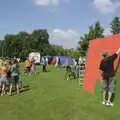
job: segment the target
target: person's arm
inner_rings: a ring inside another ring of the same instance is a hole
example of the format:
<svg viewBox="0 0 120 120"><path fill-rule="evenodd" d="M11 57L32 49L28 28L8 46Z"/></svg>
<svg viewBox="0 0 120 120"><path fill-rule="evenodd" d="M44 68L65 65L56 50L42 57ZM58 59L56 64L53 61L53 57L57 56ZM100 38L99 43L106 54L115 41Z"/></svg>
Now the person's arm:
<svg viewBox="0 0 120 120"><path fill-rule="evenodd" d="M116 54L120 56L120 47L116 52Z"/></svg>
<svg viewBox="0 0 120 120"><path fill-rule="evenodd" d="M114 60L118 57L120 57L120 47L114 54L108 57L109 60L112 59L110 60Z"/></svg>
<svg viewBox="0 0 120 120"><path fill-rule="evenodd" d="M10 71L11 73L13 70L13 66L11 66Z"/></svg>
<svg viewBox="0 0 120 120"><path fill-rule="evenodd" d="M115 69L115 71L116 73L119 67L120 61L120 47L116 52L116 53L118 57L118 62Z"/></svg>

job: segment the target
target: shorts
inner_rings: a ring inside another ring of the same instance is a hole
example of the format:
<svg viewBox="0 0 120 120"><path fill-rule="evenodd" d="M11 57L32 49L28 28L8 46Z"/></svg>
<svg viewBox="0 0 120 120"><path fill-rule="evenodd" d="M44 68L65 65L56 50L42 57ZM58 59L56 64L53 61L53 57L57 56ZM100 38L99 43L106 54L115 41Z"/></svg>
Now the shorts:
<svg viewBox="0 0 120 120"><path fill-rule="evenodd" d="M0 83L7 83L8 81L7 76L1 76L0 79Z"/></svg>
<svg viewBox="0 0 120 120"><path fill-rule="evenodd" d="M13 83L18 84L19 82L19 76L11 76L10 83Z"/></svg>
<svg viewBox="0 0 120 120"><path fill-rule="evenodd" d="M102 89L102 91L114 93L115 92L116 84L116 79L115 81L114 77L103 77L101 81Z"/></svg>

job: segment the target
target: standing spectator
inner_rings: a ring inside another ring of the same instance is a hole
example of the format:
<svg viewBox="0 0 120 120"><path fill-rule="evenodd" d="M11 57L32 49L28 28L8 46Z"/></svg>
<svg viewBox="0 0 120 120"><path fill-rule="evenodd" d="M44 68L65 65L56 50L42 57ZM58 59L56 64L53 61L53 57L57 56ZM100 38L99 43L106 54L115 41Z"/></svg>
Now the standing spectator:
<svg viewBox="0 0 120 120"><path fill-rule="evenodd" d="M99 67L102 73L101 76L102 80L101 80L103 92L103 100L102 104L106 104L108 106L113 106L113 104L111 100L113 93L115 93L116 82L114 78L115 74L114 63L115 59L117 58L120 53L120 47L117 52L112 55L110 55L106 52L105 52L102 54L103 58L101 62L100 63L100 67ZM106 97L107 95L107 99Z"/></svg>
<svg viewBox="0 0 120 120"><path fill-rule="evenodd" d="M6 85L8 81L7 77L8 73L7 64L6 62L3 62L1 66L0 73L1 76L0 81L0 85L2 88L1 96L3 96L4 95L6 91L5 90Z"/></svg>
<svg viewBox="0 0 120 120"><path fill-rule="evenodd" d="M19 66L17 60L13 60L15 61L12 61L11 72L11 77L10 84L9 95L13 94L12 93L13 86L15 83L16 90L18 94L19 92L19 73L20 75Z"/></svg>
<svg viewBox="0 0 120 120"><path fill-rule="evenodd" d="M60 70L61 64L60 55L59 57L58 55L58 67Z"/></svg>
<svg viewBox="0 0 120 120"><path fill-rule="evenodd" d="M25 62L25 73L30 73L31 67L31 62L28 57Z"/></svg>
<svg viewBox="0 0 120 120"><path fill-rule="evenodd" d="M45 58L46 62L46 66L48 66L48 58L47 57Z"/></svg>
<svg viewBox="0 0 120 120"><path fill-rule="evenodd" d="M11 74L11 70L12 62L10 59L8 62L7 70L8 68L7 80L8 78L8 87L10 84Z"/></svg>
<svg viewBox="0 0 120 120"><path fill-rule="evenodd" d="M35 73L36 69L35 60L33 57L31 60L31 72L34 73Z"/></svg>
<svg viewBox="0 0 120 120"><path fill-rule="evenodd" d="M47 64L44 56L42 59L42 66L43 66L42 70L43 72L47 72L46 67Z"/></svg>

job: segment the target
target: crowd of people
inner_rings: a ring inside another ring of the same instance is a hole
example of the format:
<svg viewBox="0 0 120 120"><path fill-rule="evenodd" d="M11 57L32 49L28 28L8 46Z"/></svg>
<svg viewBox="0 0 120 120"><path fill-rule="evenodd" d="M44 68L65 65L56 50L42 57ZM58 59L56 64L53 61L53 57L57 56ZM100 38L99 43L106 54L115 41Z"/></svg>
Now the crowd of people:
<svg viewBox="0 0 120 120"><path fill-rule="evenodd" d="M76 58L75 63L74 65L68 65L66 66L66 70L65 79L68 80L73 79L71 78L75 79L79 79L82 80L84 76L85 66L85 60L83 59L79 59L77 60Z"/></svg>
<svg viewBox="0 0 120 120"><path fill-rule="evenodd" d="M21 74L20 76L20 68L19 63L20 61L18 59L14 58L12 59L0 60L0 90L1 96L6 95L4 94L12 95L13 92L16 92L17 94L21 93L19 92L24 89L22 81L20 78ZM30 57L27 57L24 63L24 73L27 74L32 74L34 73L35 75L36 71L36 65L35 60L34 58L30 59L28 58ZM48 63L46 59L44 58L46 57L42 57L40 65L41 63L43 71L44 72L48 71L47 70L47 68L46 68Z"/></svg>
<svg viewBox="0 0 120 120"><path fill-rule="evenodd" d="M29 58L28 56L27 59L25 61L25 69L24 70L26 74L30 73L34 73L35 75L36 71L36 66L35 59L34 58L30 59ZM40 65L42 66L42 70L43 72L47 72L47 69L48 61L47 57L42 57L40 61Z"/></svg>
<svg viewBox="0 0 120 120"><path fill-rule="evenodd" d="M22 82L20 80L20 73L19 64L17 60L15 59L11 59L13 60L1 60L0 63L0 88L1 96L5 95L7 93L8 95L12 95L13 90L14 91L19 94L20 93L20 89L23 89Z"/></svg>
<svg viewBox="0 0 120 120"><path fill-rule="evenodd" d="M13 59L7 60L0 60L0 88L1 96L6 95L4 94L12 95L13 92L15 92L19 94L21 89L24 89L21 78L19 62L21 62L18 59L14 58ZM67 74L66 79L68 80L72 75L76 80L79 76L80 72L80 70L85 69L84 67L84 63L82 62L81 64L80 60L75 62L78 63L72 66L66 66ZM24 72L27 76L27 74L31 74L36 73L36 65L35 60L34 58L30 59L28 58L30 57L27 57L24 63ZM48 59L46 57L42 57L40 61L40 65L42 66L42 70L43 72L47 72ZM81 69L80 67L83 63L83 67Z"/></svg>

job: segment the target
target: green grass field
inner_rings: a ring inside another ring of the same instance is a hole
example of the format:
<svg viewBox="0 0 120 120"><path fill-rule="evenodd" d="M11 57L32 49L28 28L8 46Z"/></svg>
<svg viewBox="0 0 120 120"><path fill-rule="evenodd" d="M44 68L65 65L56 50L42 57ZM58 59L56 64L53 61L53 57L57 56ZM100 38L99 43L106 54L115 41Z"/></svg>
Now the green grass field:
<svg viewBox="0 0 120 120"><path fill-rule="evenodd" d="M95 95L92 96L84 91L82 89L79 85L78 81L76 80L70 80L68 81L64 80L64 71L62 70L57 70L54 68L49 68L50 72L46 73L41 72L35 76L34 75L22 76L22 78L27 90L19 95L9 96L4 96L0 97L0 120L119 120L120 118L120 100L119 96L120 92L119 85L120 87L120 82L118 82L117 87L117 95L115 101L115 106L109 108L102 105L101 106L100 99L100 95L99 90L97 87ZM118 73L117 78L118 79L119 78L119 74Z"/></svg>

